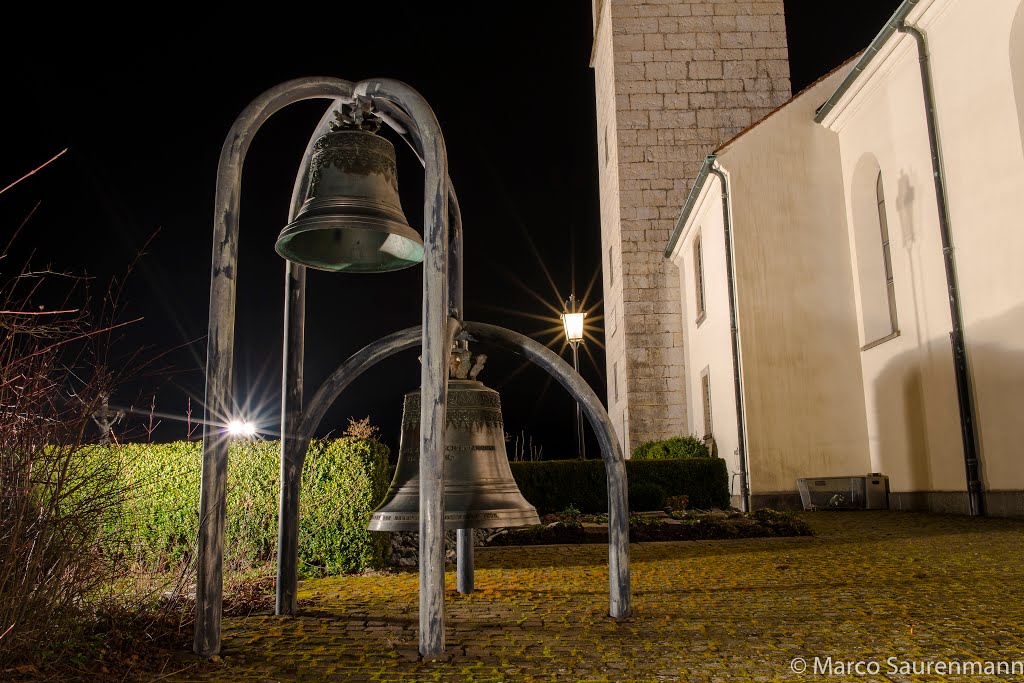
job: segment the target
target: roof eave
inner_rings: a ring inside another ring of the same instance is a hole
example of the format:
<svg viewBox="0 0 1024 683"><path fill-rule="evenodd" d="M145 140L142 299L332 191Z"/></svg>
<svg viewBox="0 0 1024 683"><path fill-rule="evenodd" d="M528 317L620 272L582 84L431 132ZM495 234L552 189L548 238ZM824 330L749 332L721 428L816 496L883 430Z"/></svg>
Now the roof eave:
<svg viewBox="0 0 1024 683"><path fill-rule="evenodd" d="M674 250L692 211L696 205L708 176L717 158L715 154L707 155L683 207L680 215L672 232L667 246L664 253L665 258L670 258Z"/></svg>
<svg viewBox="0 0 1024 683"><path fill-rule="evenodd" d="M830 97L817 111L814 120L818 123L822 123L829 113L852 86L857 79L875 57L882 47L898 30L904 21L920 0L904 0L877 35L850 72Z"/></svg>

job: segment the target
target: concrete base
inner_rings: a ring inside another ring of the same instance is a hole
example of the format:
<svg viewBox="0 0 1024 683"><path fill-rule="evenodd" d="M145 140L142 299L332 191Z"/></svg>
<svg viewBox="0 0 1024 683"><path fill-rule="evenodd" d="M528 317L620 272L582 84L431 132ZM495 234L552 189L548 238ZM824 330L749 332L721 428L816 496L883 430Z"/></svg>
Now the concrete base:
<svg viewBox="0 0 1024 683"><path fill-rule="evenodd" d="M925 511L947 514L969 515L969 503L966 491L921 491L917 492L889 492L890 510ZM1010 490L1008 491L987 491L983 493L986 516L1001 517L1024 518L1024 491Z"/></svg>
<svg viewBox="0 0 1024 683"><path fill-rule="evenodd" d="M889 509L897 511L924 511L942 514L969 515L969 503L966 491L917 491L913 492L889 492ZM1024 518L1024 491L1018 490L984 491L985 516L993 517ZM770 508L778 510L801 510L803 506L798 492L774 492L768 493L752 494L752 509ZM740 496L732 496L732 506L740 508Z"/></svg>
<svg viewBox="0 0 1024 683"><path fill-rule="evenodd" d="M756 493L751 495L751 509L756 510L764 508L770 508L776 510L803 510L801 499L798 491L788 492ZM733 496L733 505L739 508L739 496Z"/></svg>

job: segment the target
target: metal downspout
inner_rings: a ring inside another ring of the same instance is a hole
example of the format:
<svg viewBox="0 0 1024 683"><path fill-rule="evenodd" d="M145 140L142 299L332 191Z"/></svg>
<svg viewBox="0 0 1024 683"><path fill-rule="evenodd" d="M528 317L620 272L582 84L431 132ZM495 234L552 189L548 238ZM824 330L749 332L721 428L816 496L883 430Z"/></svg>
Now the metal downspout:
<svg viewBox="0 0 1024 683"><path fill-rule="evenodd" d="M715 154L710 154L705 161L710 172L718 177L722 190L721 194L727 271L731 345L735 398L739 464L741 482L740 486L741 510L748 513L751 508L745 440L745 423L739 357L737 310L735 288L735 274L732 249L731 219L729 185L723 172L715 166Z"/></svg>
<svg viewBox="0 0 1024 683"><path fill-rule="evenodd" d="M896 29L914 37L918 52L934 183L952 326L950 337L952 348L969 502L970 516L984 516L984 502L980 477L980 459L977 451L974 408L972 403L959 292L951 235L948 206L938 140L936 116L927 44L924 34L916 27L908 24L904 20Z"/></svg>

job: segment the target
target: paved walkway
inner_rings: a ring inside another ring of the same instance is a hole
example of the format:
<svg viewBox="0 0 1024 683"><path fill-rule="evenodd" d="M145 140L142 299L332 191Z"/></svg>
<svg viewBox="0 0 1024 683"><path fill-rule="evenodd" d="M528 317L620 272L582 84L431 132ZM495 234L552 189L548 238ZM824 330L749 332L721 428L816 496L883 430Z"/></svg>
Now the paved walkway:
<svg viewBox="0 0 1024 683"><path fill-rule="evenodd" d="M224 620L224 663L210 670L178 674L177 681L619 681L932 681L961 680L1024 681L1024 546L1024 521L881 512L804 512L818 536L809 538L634 544L632 550L634 617L618 621L607 618L607 547L599 545L477 549L476 594L457 596L451 571L448 576L446 660L426 663L417 657L417 576L346 577L305 582L300 595L301 617L287 618L262 615ZM1017 674L951 676L942 666L953 659L980 668L1017 660Z"/></svg>

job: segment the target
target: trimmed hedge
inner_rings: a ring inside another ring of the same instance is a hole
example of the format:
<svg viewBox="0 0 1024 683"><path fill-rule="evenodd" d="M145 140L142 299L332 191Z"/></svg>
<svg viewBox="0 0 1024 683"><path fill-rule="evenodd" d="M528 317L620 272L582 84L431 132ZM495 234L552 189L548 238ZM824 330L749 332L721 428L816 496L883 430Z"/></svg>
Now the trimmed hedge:
<svg viewBox="0 0 1024 683"><path fill-rule="evenodd" d="M695 436L691 435L684 435L660 441L649 441L642 443L633 450L632 458L638 460L648 460L674 458L709 457L711 454L706 444Z"/></svg>
<svg viewBox="0 0 1024 683"><path fill-rule="evenodd" d="M605 467L602 460L560 460L562 461L510 462L512 473L520 490L529 502L535 506L540 514L558 512L572 505L584 513L590 514L607 512L607 489ZM658 487L668 496L687 495L690 507L696 509L727 508L730 504L728 471L724 459L710 458L697 458L626 461L627 478L631 499L638 488Z"/></svg>
<svg viewBox="0 0 1024 683"><path fill-rule="evenodd" d="M374 440L346 438L311 443L303 471L300 504L299 552L300 571L307 576L319 576L385 566L390 547L389 534L366 531L367 516L382 499L389 485L387 447ZM174 565L193 552L197 536L201 467L201 442L112 445L101 450L101 457L118 458L130 492L116 524L134 538L138 561ZM279 442L275 441L234 442L229 446L225 533L225 567L235 569L269 561L276 556L279 484Z"/></svg>

